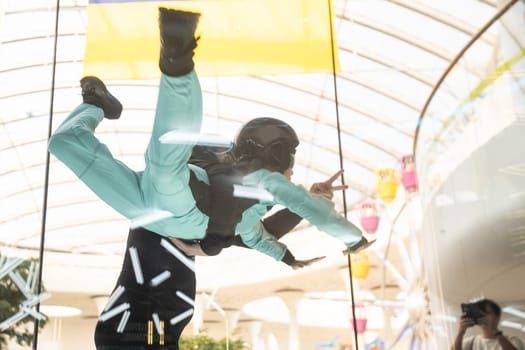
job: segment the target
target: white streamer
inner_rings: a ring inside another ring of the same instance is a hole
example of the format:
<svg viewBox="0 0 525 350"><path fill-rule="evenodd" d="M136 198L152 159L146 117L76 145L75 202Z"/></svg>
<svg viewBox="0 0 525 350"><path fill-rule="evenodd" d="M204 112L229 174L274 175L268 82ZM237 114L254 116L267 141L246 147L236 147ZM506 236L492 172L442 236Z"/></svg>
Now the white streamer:
<svg viewBox="0 0 525 350"><path fill-rule="evenodd" d="M166 144L182 144L195 145L195 144L212 147L231 148L231 141L222 136L213 134L206 134L192 133L175 131L171 131L162 135L159 139L160 142Z"/></svg>
<svg viewBox="0 0 525 350"><path fill-rule="evenodd" d="M179 251L170 243L165 239L162 239L160 244L163 247L170 253L176 257L178 259L191 270L195 272L195 265L193 261L185 256Z"/></svg>
<svg viewBox="0 0 525 350"><path fill-rule="evenodd" d="M159 317L157 313L153 313L152 316L152 318L153 320L158 334L160 335L164 334L163 330L160 325L160 321Z"/></svg>
<svg viewBox="0 0 525 350"><path fill-rule="evenodd" d="M174 325L185 319L193 314L193 309L190 309L176 316L170 320L170 324L173 325Z"/></svg>
<svg viewBox="0 0 525 350"><path fill-rule="evenodd" d="M108 300L108 301L106 305L103 310L104 311L106 311L111 308L116 301L122 294L125 290L125 289L126 288L121 285L119 285L112 294Z"/></svg>
<svg viewBox="0 0 525 350"><path fill-rule="evenodd" d="M104 322L109 319L121 313L130 308L130 304L128 303L122 303L114 308L101 315L100 314L99 321Z"/></svg>
<svg viewBox="0 0 525 350"><path fill-rule="evenodd" d="M259 200L272 201L274 196L269 192L262 188L249 186L246 186L234 184L233 187L234 187L233 194L235 197L244 198L255 199Z"/></svg>
<svg viewBox="0 0 525 350"><path fill-rule="evenodd" d="M170 212L161 210L154 210L144 215L133 218L129 226L133 229L139 227L165 219L170 217L173 215Z"/></svg>
<svg viewBox="0 0 525 350"><path fill-rule="evenodd" d="M124 330L130 316L131 312L127 310L123 313L123 314L121 319L117 328L117 333L123 333Z"/></svg>
<svg viewBox="0 0 525 350"><path fill-rule="evenodd" d="M180 291L176 291L176 295L178 296L189 304L193 307L195 306L194 304L194 300L193 300L185 294L184 293Z"/></svg>
<svg viewBox="0 0 525 350"><path fill-rule="evenodd" d="M151 285L151 286L155 287L159 285L169 278L171 276L171 272L166 270L153 278L150 283Z"/></svg>
<svg viewBox="0 0 525 350"><path fill-rule="evenodd" d="M133 268L136 280L136 282L140 285L144 284L144 280L140 262L136 247L130 247L129 250L130 255Z"/></svg>

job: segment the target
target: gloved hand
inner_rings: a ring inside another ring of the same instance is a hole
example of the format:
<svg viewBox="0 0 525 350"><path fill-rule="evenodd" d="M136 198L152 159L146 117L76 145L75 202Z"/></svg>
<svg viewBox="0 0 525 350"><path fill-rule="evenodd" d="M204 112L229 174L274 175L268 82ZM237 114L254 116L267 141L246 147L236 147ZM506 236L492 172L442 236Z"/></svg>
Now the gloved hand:
<svg viewBox="0 0 525 350"><path fill-rule="evenodd" d="M310 265L325 258L325 256L322 256L318 257L306 260L294 260L290 265L294 270L302 268Z"/></svg>
<svg viewBox="0 0 525 350"><path fill-rule="evenodd" d="M347 255L348 254L355 254L367 248L373 244L376 240L369 241L363 236L359 242L343 251L343 254Z"/></svg>

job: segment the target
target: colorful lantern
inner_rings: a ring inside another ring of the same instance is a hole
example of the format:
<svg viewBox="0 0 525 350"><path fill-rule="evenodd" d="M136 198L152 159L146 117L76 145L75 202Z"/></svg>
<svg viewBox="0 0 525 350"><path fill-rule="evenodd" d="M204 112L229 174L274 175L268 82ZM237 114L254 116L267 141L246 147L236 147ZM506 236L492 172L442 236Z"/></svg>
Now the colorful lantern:
<svg viewBox="0 0 525 350"><path fill-rule="evenodd" d="M363 280L367 278L370 269L370 265L367 252L366 251L362 251L355 255L355 253L352 257L352 263L351 268L352 272L352 276L357 279Z"/></svg>
<svg viewBox="0 0 525 350"><path fill-rule="evenodd" d="M356 304L355 307L356 327L356 331L358 334L362 334L366 331L367 321L366 312L365 308L363 304ZM353 317L350 318L350 319L352 327L354 327Z"/></svg>
<svg viewBox="0 0 525 350"><path fill-rule="evenodd" d="M413 192L417 190L417 176L415 167L415 163L413 155L406 155L401 158L401 167L402 165L401 174L401 181L405 189L409 192Z"/></svg>
<svg viewBox="0 0 525 350"><path fill-rule="evenodd" d="M375 204L376 203L370 202L366 202L361 205L361 213L360 222L362 227L364 231L371 234L376 232L379 224L379 218Z"/></svg>
<svg viewBox="0 0 525 350"><path fill-rule="evenodd" d="M390 202L396 197L398 182L396 178L394 169L390 168L385 168L378 170L377 174L379 178L378 182L377 191L379 198L387 202Z"/></svg>
<svg viewBox="0 0 525 350"><path fill-rule="evenodd" d="M376 339L366 345L365 350L384 350L385 348L384 342L380 339L376 338Z"/></svg>

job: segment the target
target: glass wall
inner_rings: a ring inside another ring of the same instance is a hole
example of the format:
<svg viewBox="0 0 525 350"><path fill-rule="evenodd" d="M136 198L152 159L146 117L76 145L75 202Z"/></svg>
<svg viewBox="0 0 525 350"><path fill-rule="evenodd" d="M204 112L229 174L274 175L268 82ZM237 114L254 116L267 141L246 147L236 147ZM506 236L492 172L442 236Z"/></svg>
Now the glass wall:
<svg viewBox="0 0 525 350"><path fill-rule="evenodd" d="M525 272L525 247L523 239L523 210L525 183L523 168L525 157L523 146L525 99L524 87L525 71L525 7L523 2L517 2L466 50L439 87L422 117L415 147L424 211L422 236L428 264L432 312L439 348L449 347L457 330L461 304L485 297L500 303L503 309L501 326L505 333L517 335L523 339L525 320L521 316L525 310L522 276ZM480 329L474 326L468 334L476 335Z"/></svg>

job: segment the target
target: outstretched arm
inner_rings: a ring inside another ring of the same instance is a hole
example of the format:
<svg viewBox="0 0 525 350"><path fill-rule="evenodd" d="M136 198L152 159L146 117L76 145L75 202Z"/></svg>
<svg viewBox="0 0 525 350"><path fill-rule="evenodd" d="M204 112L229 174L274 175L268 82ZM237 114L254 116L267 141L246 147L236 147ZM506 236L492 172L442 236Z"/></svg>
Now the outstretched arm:
<svg viewBox="0 0 525 350"><path fill-rule="evenodd" d="M272 247L277 244L276 240L280 238L291 230L302 220L301 216L285 208L266 218L262 222L266 235L264 239L264 243L259 241L263 236L261 231L251 230L246 226L248 229L237 238L237 240L242 240L247 242L237 242L236 244L243 246L247 245L264 253L271 255ZM325 181L313 184L310 190L312 194L329 199L333 198L333 192L347 188L347 186L333 186L334 181L339 178L343 171L341 170ZM285 254L281 260L295 269L301 268L312 264L324 258L325 257L316 257L311 259L301 260L296 260L290 250L286 248ZM274 258L279 259L275 255Z"/></svg>
<svg viewBox="0 0 525 350"><path fill-rule="evenodd" d="M221 249L232 244L255 249L276 259L282 261L295 269L301 268L312 264L324 258L325 257L316 257L311 259L301 260L297 260L285 245L277 241L279 239L294 228L302 220L301 216L291 211L287 208L281 210L270 216L259 221L264 212L260 209L265 206L260 205L247 210L243 216L243 220L237 227L237 231L240 235L235 236L229 243L218 248L220 242L213 242L207 237L200 243L174 242L178 247L190 255L216 255L218 252L211 254L209 247ZM326 181L312 184L309 192L323 199L330 204L329 199L333 198L333 192L339 190L345 189L348 187L343 185L337 186L333 186L334 181L339 178L343 171L340 170ZM302 191L305 190L299 187Z"/></svg>
<svg viewBox="0 0 525 350"><path fill-rule="evenodd" d="M272 245L277 244L277 240L297 226L302 219L301 217L285 208L280 210L268 217L264 218L261 222L263 227L266 232L267 245ZM286 250L285 253L281 261L295 269L297 269L308 266L324 258L325 257L317 257L312 259L302 260L296 260L291 251L285 246ZM252 248L243 242L242 235L235 235L232 241L232 245L235 245L247 248ZM257 247L253 247L253 249L257 249Z"/></svg>
<svg viewBox="0 0 525 350"><path fill-rule="evenodd" d="M268 171L264 169L261 169L245 177L245 185L261 186L273 195L274 202L284 206L305 219L322 231L340 240L348 247L352 247L361 241L362 233L360 229L345 218L336 211L332 202L323 196L310 194L303 188L293 184L285 178L282 174Z"/></svg>
<svg viewBox="0 0 525 350"><path fill-rule="evenodd" d="M273 235L277 239L279 239L292 230L299 224L302 219L300 216L292 212L289 209L285 208L280 210L269 216L262 219L262 223L267 232Z"/></svg>
<svg viewBox="0 0 525 350"><path fill-rule="evenodd" d="M271 215L261 220L261 222L265 230L277 240L289 232L300 223L302 219L301 217L290 211L286 208L284 208ZM295 258L289 249L286 249L285 254L281 261L293 267L296 262ZM235 235L232 240L232 245L248 248L251 248L243 242L241 235Z"/></svg>
<svg viewBox="0 0 525 350"><path fill-rule="evenodd" d="M279 211L273 215L263 220L263 224L267 231L279 239L285 234L291 231L303 218L292 212L287 208L286 208ZM330 200L333 198L333 192L345 189L349 186L343 185L334 186L333 184L340 176L343 172L343 170L339 170L327 180L323 182L314 183L310 189L310 193L322 196ZM324 259L324 256L303 260L296 260L292 253L288 250L282 261L286 263L295 269L303 268L321 260Z"/></svg>

